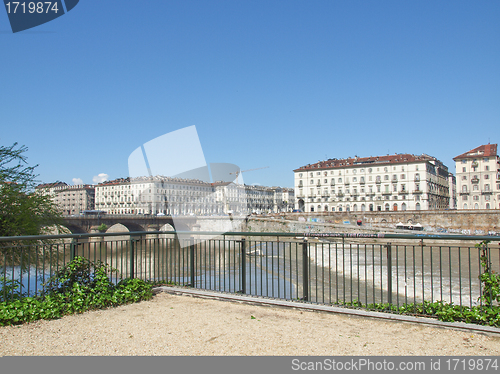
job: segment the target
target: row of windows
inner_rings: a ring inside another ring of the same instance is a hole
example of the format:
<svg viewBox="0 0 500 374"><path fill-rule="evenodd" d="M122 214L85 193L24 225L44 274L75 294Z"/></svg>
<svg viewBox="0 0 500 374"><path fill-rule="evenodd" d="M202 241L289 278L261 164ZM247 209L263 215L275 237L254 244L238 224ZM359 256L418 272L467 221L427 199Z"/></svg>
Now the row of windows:
<svg viewBox="0 0 500 374"><path fill-rule="evenodd" d="M472 186L472 191L479 191L479 185L476 184ZM484 187L484 191L491 191L490 188L490 184L485 184ZM468 192L468 187L467 185L463 185L462 188L462 192ZM500 189L500 185L497 185L497 188Z"/></svg>
<svg viewBox="0 0 500 374"><path fill-rule="evenodd" d="M484 199L485 201L489 201L491 200L491 196L489 195L484 195ZM479 195L476 195L471 198L475 201L479 201ZM468 199L468 195L462 195L462 199L463 201L467 201ZM500 195L498 195L498 199L500 202Z"/></svg>
<svg viewBox="0 0 500 374"><path fill-rule="evenodd" d="M331 211L334 212L336 211L341 212L345 210L346 212L353 211L358 211L359 208L362 211L380 211L384 210L389 212L391 209L395 211L400 210L406 211L408 206L404 203L400 205L396 204L391 205L387 203L384 205L377 205L369 204L367 207L364 203L358 208L357 204L353 204L352 209L350 205L346 205L345 207L341 205L331 207ZM316 211L319 212L323 211L325 212L329 211L329 205L322 206L317 204ZM421 208L420 202L415 205L415 210L420 210ZM310 207L310 211L313 212L315 211L315 207Z"/></svg>
<svg viewBox="0 0 500 374"><path fill-rule="evenodd" d="M356 174L358 170L359 169L346 169L344 173L348 174L350 170L352 174ZM390 168L391 167L384 167L383 170L385 172L389 172ZM369 168L367 169L368 173L372 173L374 168ZM401 166L400 170L404 172L405 170L405 166ZM398 167L397 166L393 166L393 171L397 171ZM360 173L365 173L365 169L364 168L360 169ZM417 171L419 170L419 166L415 164L415 170ZM310 172L309 174L311 178L312 177L314 176L314 172ZM377 167L375 171L380 172L381 167ZM342 175L342 170L338 170L338 175ZM317 171L315 175L321 175L321 171ZM324 171L322 175L328 175L328 171ZM299 173L299 177L302 178L304 174L305 173ZM334 171L332 169L329 174L334 175Z"/></svg>
<svg viewBox="0 0 500 374"><path fill-rule="evenodd" d="M420 176L417 172L414 177L414 180L420 180ZM363 175L359 180L360 183L365 183L365 178ZM398 180L398 176L397 175L393 175L392 181L396 181ZM390 179L389 175L384 175L384 180L386 181L390 180ZM403 179L407 179L405 174L401 174L400 179L405 180ZM354 183L358 182L357 177L352 177L353 183ZM377 176L376 179L377 183L381 181L381 176ZM345 183L350 183L349 177L345 177ZM330 180L331 184L335 184L335 177ZM303 181L299 179L299 186L303 185ZM368 181L372 181L372 176L368 176ZM342 183L342 178L338 178L338 183ZM321 179L317 179L317 184L321 184ZM324 183L328 185L328 179L324 179ZM314 179L311 179L310 184L314 184Z"/></svg>

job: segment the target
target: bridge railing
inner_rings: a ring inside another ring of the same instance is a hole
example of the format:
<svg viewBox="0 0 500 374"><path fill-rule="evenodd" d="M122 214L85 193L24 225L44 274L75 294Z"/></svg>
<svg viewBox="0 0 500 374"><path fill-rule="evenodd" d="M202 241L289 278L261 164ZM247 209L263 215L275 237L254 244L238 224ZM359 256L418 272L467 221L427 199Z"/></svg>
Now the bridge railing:
<svg viewBox="0 0 500 374"><path fill-rule="evenodd" d="M123 278L139 278L161 284L167 283L217 291L327 304L340 304L358 301L364 304L383 303L399 305L438 300L464 306L481 305L480 297L485 291L479 278L483 271L500 271L500 237L487 236L384 234L348 234L344 233L314 234L309 233L189 232L158 231L154 232L135 232L14 237L0 237L0 285L4 293L9 284L15 284L24 295L36 295L42 291L44 283L75 256L83 256L93 261L103 261L119 271L110 275L115 283Z"/></svg>

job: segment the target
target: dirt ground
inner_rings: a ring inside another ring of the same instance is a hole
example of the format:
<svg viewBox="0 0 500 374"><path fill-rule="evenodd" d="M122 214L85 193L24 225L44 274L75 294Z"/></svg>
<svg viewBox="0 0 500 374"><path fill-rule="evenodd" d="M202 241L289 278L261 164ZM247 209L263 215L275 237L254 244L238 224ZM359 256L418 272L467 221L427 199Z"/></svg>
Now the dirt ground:
<svg viewBox="0 0 500 374"><path fill-rule="evenodd" d="M256 305L160 293L151 300L104 310L94 311L50 321L39 321L25 325L0 327L0 356L78 356L195 355L211 356L216 355L283 355L287 356L306 355L332 356L351 355L482 355L495 356L500 355L500 336L473 333L403 322L381 320L369 318Z"/></svg>

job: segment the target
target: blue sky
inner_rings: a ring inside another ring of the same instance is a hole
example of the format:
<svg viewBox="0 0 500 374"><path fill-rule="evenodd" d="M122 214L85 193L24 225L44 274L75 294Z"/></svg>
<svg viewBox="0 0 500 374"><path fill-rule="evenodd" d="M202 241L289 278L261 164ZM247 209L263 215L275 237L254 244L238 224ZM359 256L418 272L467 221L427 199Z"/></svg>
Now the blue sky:
<svg viewBox="0 0 500 374"><path fill-rule="evenodd" d="M38 164L39 179L44 182L61 180L71 184L74 177L92 184L94 175L107 174L110 179L128 176L127 157L140 145L169 132L195 124L207 162L234 162L243 170L268 166L268 168L244 173L245 182L293 187L293 169L327 158L361 157L398 153L431 154L444 162L454 173L453 157L485 143L499 143L500 102L500 1L489 1L271 1L83 0L70 12L52 22L12 35L5 10L0 12L0 144L9 145L16 141L27 146L30 164Z"/></svg>

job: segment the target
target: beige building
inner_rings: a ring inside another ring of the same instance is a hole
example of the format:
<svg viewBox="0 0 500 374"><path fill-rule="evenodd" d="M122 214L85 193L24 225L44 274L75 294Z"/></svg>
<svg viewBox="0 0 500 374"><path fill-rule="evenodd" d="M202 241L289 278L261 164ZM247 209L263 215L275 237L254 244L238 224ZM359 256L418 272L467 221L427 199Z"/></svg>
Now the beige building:
<svg viewBox="0 0 500 374"><path fill-rule="evenodd" d="M277 187L251 186L227 182L208 183L198 180L156 176L152 177L125 178L103 182L95 187L95 209L104 211L110 214L165 214L174 216L181 215L211 215L230 214L244 215L252 213L269 213L282 211L293 206L293 189L285 189Z"/></svg>
<svg viewBox="0 0 500 374"><path fill-rule="evenodd" d="M155 176L151 177L126 178L103 182L96 186L96 209L105 211L110 214L153 214L188 215L192 214L201 215L211 214L221 209L216 201L212 184L198 180Z"/></svg>
<svg viewBox="0 0 500 374"><path fill-rule="evenodd" d="M457 209L500 209L500 159L497 153L497 144L482 145L454 158L456 169L457 197Z"/></svg>
<svg viewBox="0 0 500 374"><path fill-rule="evenodd" d="M295 186L296 208L306 212L376 211L415 210L433 210L449 208L449 193L448 168L440 161L429 155L396 154L386 156L340 159L331 159L313 164L309 164L294 170L295 178Z"/></svg>
<svg viewBox="0 0 500 374"><path fill-rule="evenodd" d="M39 192L50 195L52 199L57 205L62 213L66 215L70 215L79 214L84 211L89 210L94 210L95 206L95 188L91 185L67 185L65 182L57 182L38 185L36 188Z"/></svg>

